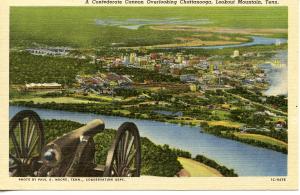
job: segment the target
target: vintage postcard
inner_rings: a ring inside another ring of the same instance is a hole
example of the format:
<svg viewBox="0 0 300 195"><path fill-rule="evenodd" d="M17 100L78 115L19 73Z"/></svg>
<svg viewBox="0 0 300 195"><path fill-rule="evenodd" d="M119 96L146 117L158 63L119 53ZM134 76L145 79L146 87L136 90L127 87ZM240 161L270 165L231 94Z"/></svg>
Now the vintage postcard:
<svg viewBox="0 0 300 195"><path fill-rule="evenodd" d="M13 0L0 3L0 107L0 190L79 190L279 190L298 190L298 130L297 111L298 85L298 0L63 0Z"/></svg>

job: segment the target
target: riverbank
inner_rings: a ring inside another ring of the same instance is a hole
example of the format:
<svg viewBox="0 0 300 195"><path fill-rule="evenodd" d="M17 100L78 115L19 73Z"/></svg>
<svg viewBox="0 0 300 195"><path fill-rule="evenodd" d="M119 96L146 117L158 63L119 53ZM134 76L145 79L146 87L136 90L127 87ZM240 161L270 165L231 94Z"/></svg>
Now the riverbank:
<svg viewBox="0 0 300 195"><path fill-rule="evenodd" d="M113 107L108 104L104 102L96 102L85 100L80 100L72 98L68 99L69 97L63 98L49 98L49 102L44 98L37 98L14 100L10 101L10 105L17 106L21 106L37 108L42 108L46 109L68 111L75 112L90 113L107 115L112 116L127 117L127 118L147 120L165 122L182 125L195 126L200 126L201 122L206 122L214 126L221 124L225 126L238 128L243 125L237 122L223 120L215 121L199 120L189 117L178 117L177 116L175 120L172 116L156 113L151 115L150 113L138 113L140 112L133 113L129 111L122 109L118 107ZM36 100L38 101L31 101Z"/></svg>
<svg viewBox="0 0 300 195"><path fill-rule="evenodd" d="M230 128L222 126L217 126L211 127L207 125L201 127L204 129L204 132L220 137L237 141L251 145L264 148L269 149L286 154L288 153L288 144L285 142L268 136L252 133L243 133L238 130L239 129Z"/></svg>
<svg viewBox="0 0 300 195"><path fill-rule="evenodd" d="M228 122L216 121L218 122L212 121L200 120L195 123L189 118L185 120L175 120L169 119L165 116L156 117L156 115L145 117L145 114L140 114L128 115L128 113L120 111L118 112L113 112L113 108L112 110L111 107L99 109L98 103L94 105L93 103L83 103L85 104L76 103L72 104L68 103L57 103L51 102L39 103L35 104L34 102L30 101L31 102L24 101L20 101L16 102L11 102L10 105L23 106L37 108L42 108L54 110L62 110L74 112L78 112L100 114L114 116L126 117L128 118L139 119L155 121L172 123L176 124L194 126L201 126L201 124L207 124L208 126L202 126L206 132L216 136L237 141L251 145L264 148L269 149L287 154L287 145L284 147L276 145L264 140L253 137L251 139L247 138L241 138L233 133L239 131L239 126L233 123ZM211 130L213 127L229 128L229 131L225 133L220 133L219 131Z"/></svg>

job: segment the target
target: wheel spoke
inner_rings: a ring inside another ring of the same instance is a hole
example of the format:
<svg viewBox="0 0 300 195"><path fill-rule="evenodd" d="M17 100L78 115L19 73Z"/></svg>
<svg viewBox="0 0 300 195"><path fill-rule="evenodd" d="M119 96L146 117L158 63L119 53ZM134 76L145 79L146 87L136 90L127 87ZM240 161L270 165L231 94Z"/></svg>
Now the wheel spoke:
<svg viewBox="0 0 300 195"><path fill-rule="evenodd" d="M125 131L121 139L119 145L120 143L120 151L119 149L118 153L120 157L120 163L121 161L120 166L120 168L122 168L124 164L124 158L123 160L124 156L124 150L125 146L124 148L125 144L124 146L125 142L126 133Z"/></svg>
<svg viewBox="0 0 300 195"><path fill-rule="evenodd" d="M126 175L130 174L131 173L134 177L136 173L136 171L138 169L135 168L131 169L128 169L126 173Z"/></svg>
<svg viewBox="0 0 300 195"><path fill-rule="evenodd" d="M125 159L126 161L126 153L128 141L129 133L128 131L125 131L125 135L123 139L124 139L123 147L122 154L122 164L125 165L126 164Z"/></svg>
<svg viewBox="0 0 300 195"><path fill-rule="evenodd" d="M125 162L127 163L128 158L131 150L132 150L134 139L134 137L132 136L129 142L128 147L126 153L126 158Z"/></svg>
<svg viewBox="0 0 300 195"><path fill-rule="evenodd" d="M24 127L23 120L21 120L19 124L20 128L20 137L21 151L22 157L27 157L25 149L25 138L24 134L25 130L24 132Z"/></svg>
<svg viewBox="0 0 300 195"><path fill-rule="evenodd" d="M116 154L114 154L114 159L113 159L114 161L115 159L116 167L119 167L120 161L118 153ZM118 147L119 149L119 146Z"/></svg>
<svg viewBox="0 0 300 195"><path fill-rule="evenodd" d="M126 165L126 167L130 167L130 165L131 165L133 161L135 156L136 156L137 151L138 150L134 149L132 154L128 157Z"/></svg>
<svg viewBox="0 0 300 195"><path fill-rule="evenodd" d="M27 144L28 149L30 147L34 132L35 126L37 125L33 124L31 129L29 138Z"/></svg>
<svg viewBox="0 0 300 195"><path fill-rule="evenodd" d="M112 169L117 176L119 176L118 168L117 168L116 164L113 163Z"/></svg>
<svg viewBox="0 0 300 195"><path fill-rule="evenodd" d="M123 162L124 164L123 160L124 152L123 153L124 149L124 145L125 146L124 144L126 135L126 132L124 132L123 136L122 136L119 145L120 143L120 151L119 149L118 153L120 156L120 160L121 162L120 167L123 167Z"/></svg>
<svg viewBox="0 0 300 195"><path fill-rule="evenodd" d="M14 147L17 157L17 158L21 158L21 150L18 143L14 132L12 132L14 131L10 132L10 136L13 143Z"/></svg>
<svg viewBox="0 0 300 195"><path fill-rule="evenodd" d="M128 138L131 136L130 131L126 131L125 143L124 144L125 146L123 152L123 164L126 164L127 152L129 142Z"/></svg>
<svg viewBox="0 0 300 195"><path fill-rule="evenodd" d="M119 172L119 167L120 167L122 162L121 161L121 151L120 153L121 149L122 145L121 147L122 143L121 144L122 140L122 138L118 144L116 156L117 156L117 167Z"/></svg>
<svg viewBox="0 0 300 195"><path fill-rule="evenodd" d="M119 152L121 160L121 169L123 167L124 161L123 163L124 158L123 160L124 154L125 142L126 132L124 132L123 136L122 136L120 144L121 145L121 149L120 147L121 151L120 149Z"/></svg>
<svg viewBox="0 0 300 195"><path fill-rule="evenodd" d="M29 135L32 123L31 122L31 118L29 117L26 124L25 140L25 142L26 149L28 149L28 147Z"/></svg>
<svg viewBox="0 0 300 195"><path fill-rule="evenodd" d="M29 152L28 153L27 160L31 157L32 153L37 145L38 145L39 137L40 136L37 136L33 143L33 144L32 148L31 146Z"/></svg>

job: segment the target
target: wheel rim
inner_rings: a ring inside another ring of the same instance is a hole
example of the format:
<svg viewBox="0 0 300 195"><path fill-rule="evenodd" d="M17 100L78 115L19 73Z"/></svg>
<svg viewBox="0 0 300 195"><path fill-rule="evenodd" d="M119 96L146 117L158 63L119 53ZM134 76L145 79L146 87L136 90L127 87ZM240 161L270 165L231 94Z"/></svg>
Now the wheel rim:
<svg viewBox="0 0 300 195"><path fill-rule="evenodd" d="M121 177L136 177L140 176L141 156L140 142L140 138L138 130L136 126L132 123L123 123L118 130L116 137L108 154L104 176Z"/></svg>
<svg viewBox="0 0 300 195"><path fill-rule="evenodd" d="M41 120L38 115L34 112L30 110L25 110L18 113L12 118L10 122L9 137L9 170L11 176L22 176L20 177L29 176L34 176L35 167L40 156L42 148L44 145L44 135L43 126Z"/></svg>

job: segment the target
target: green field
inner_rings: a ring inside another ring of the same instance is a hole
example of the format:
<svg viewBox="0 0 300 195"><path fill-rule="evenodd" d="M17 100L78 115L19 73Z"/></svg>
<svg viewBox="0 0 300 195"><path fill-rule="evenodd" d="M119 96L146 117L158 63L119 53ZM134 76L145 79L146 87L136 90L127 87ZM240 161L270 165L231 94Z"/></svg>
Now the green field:
<svg viewBox="0 0 300 195"><path fill-rule="evenodd" d="M74 95L72 96L76 98L90 100L94 102L108 102L117 101L121 101L121 98L119 97L114 97L107 95L102 95L100 96L95 94L89 93L89 94L85 96L83 95Z"/></svg>
<svg viewBox="0 0 300 195"><path fill-rule="evenodd" d="M259 141L270 144L278 146L283 148L287 148L287 143L284 142L274 138L263 135L256 134L242 133L234 133L234 135L240 138L245 139L251 139Z"/></svg>
<svg viewBox="0 0 300 195"><path fill-rule="evenodd" d="M229 113L228 111L220 110L215 110L213 111L213 115L214 115L220 118L220 120L224 120L228 119Z"/></svg>
<svg viewBox="0 0 300 195"><path fill-rule="evenodd" d="M222 120L218 121L208 121L208 125L211 126L216 126L220 125L222 126L236 128L240 128L243 124L238 122L225 120Z"/></svg>
<svg viewBox="0 0 300 195"><path fill-rule="evenodd" d="M36 104L37 103L41 104L44 103L49 103L53 102L58 103L73 103L77 104L82 103L99 103L97 102L96 102L85 100L75 98L71 97L38 97L34 97L30 98L17 98L12 100L15 101L32 101ZM102 101L101 103L103 103Z"/></svg>
<svg viewBox="0 0 300 195"><path fill-rule="evenodd" d="M34 43L53 45L60 45L78 47L96 47L109 46L113 43L121 43L125 46L135 46L140 45L163 44L173 42L175 37L185 37L195 33L182 31L154 30L148 27L154 23L147 23L136 30L120 27L122 25L96 25L97 20L115 21L115 23L121 23L128 20L166 20L174 18L180 19L181 23L175 25L180 25L185 24L184 21L190 25L208 27L245 28L264 28L287 29L287 22L288 12L287 7L189 7L178 7L174 8L170 7L128 7L124 8L120 7L11 7L10 12L10 39L11 47L20 46L28 46ZM208 21L204 24L193 23L195 19Z"/></svg>
<svg viewBox="0 0 300 195"><path fill-rule="evenodd" d="M215 169L208 166L204 164L191 159L181 157L177 157L178 161L182 164L183 168L189 173L191 177L222 177L222 174L221 174Z"/></svg>

